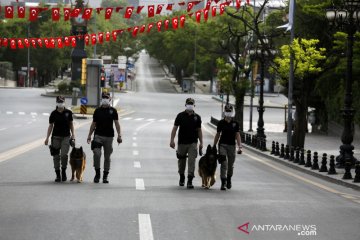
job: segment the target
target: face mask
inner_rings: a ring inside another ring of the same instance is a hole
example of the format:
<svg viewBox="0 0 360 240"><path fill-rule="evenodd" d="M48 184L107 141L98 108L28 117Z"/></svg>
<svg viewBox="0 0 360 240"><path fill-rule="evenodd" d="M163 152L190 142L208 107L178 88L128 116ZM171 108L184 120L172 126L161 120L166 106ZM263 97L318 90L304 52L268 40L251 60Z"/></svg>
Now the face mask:
<svg viewBox="0 0 360 240"><path fill-rule="evenodd" d="M232 117L232 112L224 112L224 116L227 117Z"/></svg>
<svg viewBox="0 0 360 240"><path fill-rule="evenodd" d="M185 105L186 109L186 110L193 111L194 109L194 105L193 105L187 104L189 105Z"/></svg>
<svg viewBox="0 0 360 240"><path fill-rule="evenodd" d="M110 99L105 99L105 98L101 100L101 105L110 105Z"/></svg>
<svg viewBox="0 0 360 240"><path fill-rule="evenodd" d="M58 103L55 105L59 108L64 108L65 107L65 103Z"/></svg>

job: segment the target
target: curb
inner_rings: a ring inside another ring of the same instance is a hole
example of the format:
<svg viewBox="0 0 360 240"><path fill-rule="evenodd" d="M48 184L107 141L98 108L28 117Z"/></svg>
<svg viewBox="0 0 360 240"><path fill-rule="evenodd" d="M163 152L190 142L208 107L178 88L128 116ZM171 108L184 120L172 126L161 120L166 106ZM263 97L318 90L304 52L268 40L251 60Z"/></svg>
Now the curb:
<svg viewBox="0 0 360 240"><path fill-rule="evenodd" d="M284 109L284 106L269 106L264 104L264 107L267 108L282 109ZM214 96L211 98L217 101L222 102L222 98L221 100L220 97ZM253 107L259 107L259 105L257 104L253 104ZM249 104L245 104L242 106L250 107L250 105ZM235 104L231 103L229 103L233 106L235 106Z"/></svg>
<svg viewBox="0 0 360 240"><path fill-rule="evenodd" d="M310 170L308 168L304 168L299 165L284 161L268 153L270 151L263 152L259 150L253 148L247 145L243 144L242 146L247 150L251 150L250 151L268 159L279 163L283 165L302 172L321 179L335 184L354 189L355 190L360 191L360 185L357 185L352 183L346 182L342 180L330 177L331 176L325 175L326 173L322 174L322 173ZM212 123L208 123L209 126L215 129L217 129L215 127ZM348 180L351 181L353 180Z"/></svg>

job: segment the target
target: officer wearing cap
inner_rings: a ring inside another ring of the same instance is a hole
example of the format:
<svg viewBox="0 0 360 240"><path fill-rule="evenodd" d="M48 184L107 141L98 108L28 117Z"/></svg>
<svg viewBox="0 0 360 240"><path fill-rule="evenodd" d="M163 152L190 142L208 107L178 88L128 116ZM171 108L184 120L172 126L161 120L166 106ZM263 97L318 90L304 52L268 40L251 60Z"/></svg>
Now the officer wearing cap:
<svg viewBox="0 0 360 240"><path fill-rule="evenodd" d="M90 128L87 140L88 144L91 142L91 148L93 151L93 156L95 172L94 182L98 184L100 179L101 165L101 148L105 149L104 150L104 164L103 179L103 183L109 183L108 176L110 168L111 156L113 149L112 145L114 136L115 136L114 131L113 125L115 124L117 135L117 141L119 144L122 142L120 125L118 119L118 114L116 109L110 106L111 99L109 93L103 91L101 102L101 106L96 109L93 115L93 121ZM94 133L93 141L90 140L93 133Z"/></svg>
<svg viewBox="0 0 360 240"><path fill-rule="evenodd" d="M72 111L65 108L65 98L62 96L58 96L56 99L56 109L51 112L49 119L49 124L45 141L44 144L48 146L50 134L51 136L51 141L50 152L53 157L53 161L56 174L55 182L65 181L67 180L66 171L68 160L68 154L70 146L70 142L75 141L75 135L73 123ZM60 173L60 161L61 163L61 176Z"/></svg>
<svg viewBox="0 0 360 240"><path fill-rule="evenodd" d="M170 145L171 148L175 148L175 144L174 139L178 128L179 128L178 141L177 155L178 159L178 172L180 176L179 185L184 187L185 179L186 157L188 157L188 175L187 188L194 188L192 181L194 177L195 167L195 163L197 155L197 144L199 138L199 149L202 149L203 145L203 138L201 126L202 121L200 116L194 112L195 102L193 98L188 98L185 105L186 109L185 111L179 113L176 118L174 124L171 134Z"/></svg>
<svg viewBox="0 0 360 240"><path fill-rule="evenodd" d="M224 119L220 120L217 126L217 133L214 139L214 147L219 141L219 162L221 165L221 174L220 172L221 180L221 190L231 189L232 185L231 182L231 178L233 174L233 170L235 159L235 151L236 149L235 144L235 140L236 140L238 148L237 154L241 154L242 150L239 125L238 122L234 121L232 117L233 113L233 107L230 105L226 105L224 109Z"/></svg>

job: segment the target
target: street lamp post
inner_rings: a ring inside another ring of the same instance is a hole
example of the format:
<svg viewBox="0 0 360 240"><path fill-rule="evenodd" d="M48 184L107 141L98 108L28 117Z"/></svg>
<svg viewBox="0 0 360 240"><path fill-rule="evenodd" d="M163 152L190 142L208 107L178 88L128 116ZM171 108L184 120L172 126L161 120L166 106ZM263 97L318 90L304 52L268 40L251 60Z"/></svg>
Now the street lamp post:
<svg viewBox="0 0 360 240"><path fill-rule="evenodd" d="M345 81L345 88L344 107L342 110L342 114L344 121L344 128L342 133L341 140L343 144L340 147L340 155L336 157L337 167L344 167L346 163L351 163L349 164L354 165L357 160L353 155L354 146L352 144L354 136L354 125L353 120L355 112L352 106L353 97L352 96L352 70L353 52L354 36L356 32L359 27L360 13L360 0L343 0L342 6L335 8L327 10L326 16L330 23L342 30L343 28L348 35L347 38L347 48L346 53L347 61L347 65Z"/></svg>

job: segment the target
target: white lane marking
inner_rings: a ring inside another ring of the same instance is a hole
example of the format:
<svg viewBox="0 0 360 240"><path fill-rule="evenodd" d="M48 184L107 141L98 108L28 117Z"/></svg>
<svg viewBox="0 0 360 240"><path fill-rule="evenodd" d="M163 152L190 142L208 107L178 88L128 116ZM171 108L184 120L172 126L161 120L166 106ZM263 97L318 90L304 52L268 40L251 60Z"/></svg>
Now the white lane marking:
<svg viewBox="0 0 360 240"><path fill-rule="evenodd" d="M133 152L133 156L134 154L135 156L140 154L139 153L137 150L134 150Z"/></svg>
<svg viewBox="0 0 360 240"><path fill-rule="evenodd" d="M155 119L151 118L149 119L145 120L147 121L155 121Z"/></svg>
<svg viewBox="0 0 360 240"><path fill-rule="evenodd" d="M163 122L167 121L167 119L160 119L159 122Z"/></svg>
<svg viewBox="0 0 360 240"><path fill-rule="evenodd" d="M137 143L132 143L133 148L134 147L137 147Z"/></svg>
<svg viewBox="0 0 360 240"><path fill-rule="evenodd" d="M25 115L25 112L18 112L19 115Z"/></svg>
<svg viewBox="0 0 360 240"><path fill-rule="evenodd" d="M149 214L138 214L139 228L139 232L140 240L152 240L154 239L153 234L151 221L150 216Z"/></svg>
<svg viewBox="0 0 360 240"><path fill-rule="evenodd" d="M136 118L135 121L140 121L144 119L145 118Z"/></svg>
<svg viewBox="0 0 360 240"><path fill-rule="evenodd" d="M145 187L144 180L140 178L136 178L135 180L136 190L145 190Z"/></svg>
<svg viewBox="0 0 360 240"><path fill-rule="evenodd" d="M136 127L136 132L149 125L153 123L154 122L149 122L147 123L142 125L137 128Z"/></svg>
<svg viewBox="0 0 360 240"><path fill-rule="evenodd" d="M135 137L133 137L133 141L136 141L137 138Z"/></svg>
<svg viewBox="0 0 360 240"><path fill-rule="evenodd" d="M134 168L141 168L141 166L140 162L136 161L134 163Z"/></svg>
<svg viewBox="0 0 360 240"><path fill-rule="evenodd" d="M39 115L35 112L31 112L30 115L35 116Z"/></svg>
<svg viewBox="0 0 360 240"><path fill-rule="evenodd" d="M50 114L48 113L42 113L43 116L50 116Z"/></svg>
<svg viewBox="0 0 360 240"><path fill-rule="evenodd" d="M13 112L9 111L7 111L6 114L13 114Z"/></svg>
<svg viewBox="0 0 360 240"><path fill-rule="evenodd" d="M0 128L0 131L6 130L8 128Z"/></svg>
<svg viewBox="0 0 360 240"><path fill-rule="evenodd" d="M131 120L133 118L131 117L127 117L125 118L121 119L123 120Z"/></svg>

